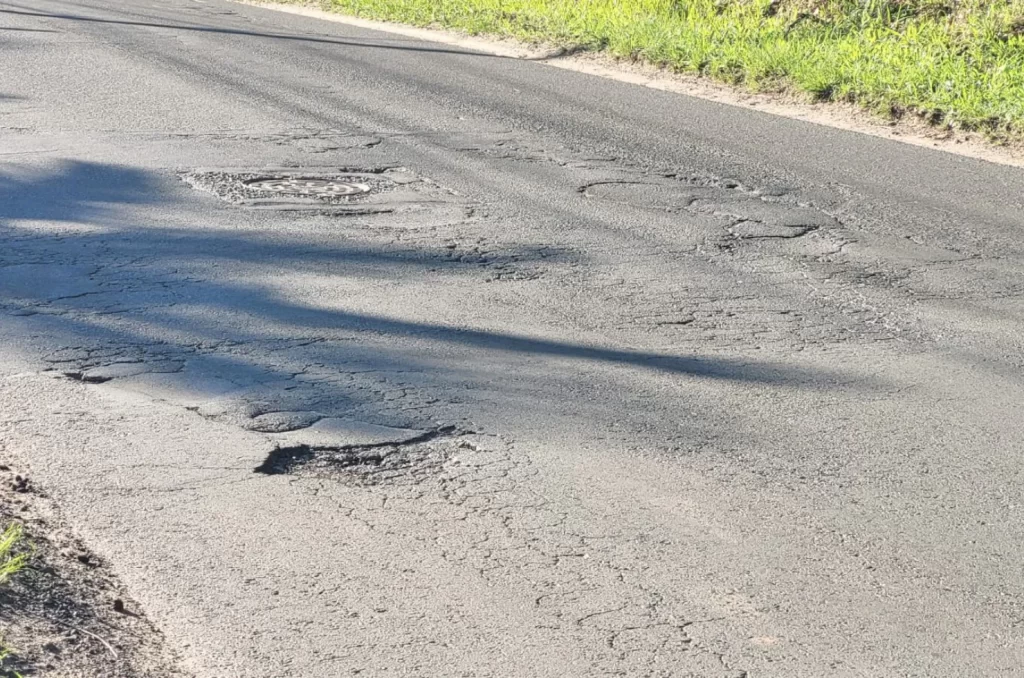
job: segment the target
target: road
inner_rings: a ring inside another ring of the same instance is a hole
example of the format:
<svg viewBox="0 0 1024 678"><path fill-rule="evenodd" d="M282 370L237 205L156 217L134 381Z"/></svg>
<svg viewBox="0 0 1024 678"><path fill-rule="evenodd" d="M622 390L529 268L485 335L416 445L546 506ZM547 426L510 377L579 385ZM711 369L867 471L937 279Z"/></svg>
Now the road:
<svg viewBox="0 0 1024 678"><path fill-rule="evenodd" d="M1014 676L1024 667L1024 416L1024 171L461 48L218 0L0 2L0 448L22 459L90 546L110 561L190 672L203 677L350 676L944 676ZM301 190L335 191L328 197L294 195Z"/></svg>

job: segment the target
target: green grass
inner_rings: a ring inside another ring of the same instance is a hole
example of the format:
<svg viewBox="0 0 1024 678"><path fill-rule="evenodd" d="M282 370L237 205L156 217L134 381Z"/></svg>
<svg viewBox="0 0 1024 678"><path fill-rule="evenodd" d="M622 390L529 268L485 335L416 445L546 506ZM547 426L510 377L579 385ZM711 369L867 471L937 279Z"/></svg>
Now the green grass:
<svg viewBox="0 0 1024 678"><path fill-rule="evenodd" d="M16 574L26 567L30 554L20 549L23 539L23 528L18 524L10 524L0 536L0 585L6 584ZM0 636L0 676L7 678L21 678L21 674L4 668L5 661L11 657L13 651L4 643Z"/></svg>
<svg viewBox="0 0 1024 678"><path fill-rule="evenodd" d="M333 11L424 26L443 26L477 34L509 36L532 42L543 42L603 51L616 57L640 60L683 72L700 74L758 91L803 93L813 99L852 102L892 118L914 113L937 125L982 132L994 140L1024 140L1024 0L321 0L322 6Z"/></svg>
<svg viewBox="0 0 1024 678"><path fill-rule="evenodd" d="M4 662L13 655L13 651L3 643L3 639L0 637L0 675L3 678L23 678L22 674L16 671L4 669Z"/></svg>
<svg viewBox="0 0 1024 678"><path fill-rule="evenodd" d="M19 549L23 536L23 528L18 524L11 524L0 536L0 585L7 583L13 575L25 568L30 554Z"/></svg>

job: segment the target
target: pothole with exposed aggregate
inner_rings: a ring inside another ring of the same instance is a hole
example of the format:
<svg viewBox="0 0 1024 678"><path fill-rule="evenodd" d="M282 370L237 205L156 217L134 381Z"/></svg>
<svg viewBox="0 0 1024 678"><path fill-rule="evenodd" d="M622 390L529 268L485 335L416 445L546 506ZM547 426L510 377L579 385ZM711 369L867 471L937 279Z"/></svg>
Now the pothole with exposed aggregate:
<svg viewBox="0 0 1024 678"><path fill-rule="evenodd" d="M347 172L316 170L275 169L260 171L197 171L180 174L181 178L192 187L212 193L230 203L254 207L293 207L342 206L361 201L371 194L386 192L396 186L396 182L384 172Z"/></svg>
<svg viewBox="0 0 1024 678"><path fill-rule="evenodd" d="M407 440L369 444L322 446L304 444L276 447L254 472L266 475L300 475L326 477L359 485L379 485L389 483L416 483L442 468L444 464L459 448L458 436L468 433L451 426L444 426Z"/></svg>
<svg viewBox="0 0 1024 678"><path fill-rule="evenodd" d="M311 212L333 216L373 216L379 227L423 228L463 221L472 217L473 208L454 193L402 167L335 167L223 168L196 169L178 172L179 178L191 187L214 195L231 205L251 209Z"/></svg>

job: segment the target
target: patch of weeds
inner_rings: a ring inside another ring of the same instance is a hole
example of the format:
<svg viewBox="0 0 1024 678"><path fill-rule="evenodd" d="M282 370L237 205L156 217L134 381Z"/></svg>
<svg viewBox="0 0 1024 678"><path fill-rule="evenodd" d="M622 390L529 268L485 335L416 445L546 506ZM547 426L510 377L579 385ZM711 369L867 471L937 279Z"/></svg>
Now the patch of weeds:
<svg viewBox="0 0 1024 678"><path fill-rule="evenodd" d="M11 578L26 567L30 554L20 548L23 538L23 529L20 524L15 523L8 526L0 537L0 585L7 584ZM2 636L0 636L0 678L22 678L21 674L16 671L7 669L4 664L13 657L13 649L7 646Z"/></svg>
<svg viewBox="0 0 1024 678"><path fill-rule="evenodd" d="M23 678L23 675L17 671L12 669L8 669L4 666L7 660L13 656L13 650L5 644L4 639L0 636L0 678Z"/></svg>
<svg viewBox="0 0 1024 678"><path fill-rule="evenodd" d="M0 538L0 585L5 584L16 574L25 568L30 554L19 548L23 538L23 529L21 525L15 523L7 527Z"/></svg>

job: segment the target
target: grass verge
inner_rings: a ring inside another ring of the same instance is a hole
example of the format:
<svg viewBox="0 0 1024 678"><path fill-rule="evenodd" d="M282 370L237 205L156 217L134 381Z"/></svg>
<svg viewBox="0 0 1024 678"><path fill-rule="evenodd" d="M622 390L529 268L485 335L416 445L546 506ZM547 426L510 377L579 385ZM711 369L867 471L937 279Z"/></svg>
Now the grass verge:
<svg viewBox="0 0 1024 678"><path fill-rule="evenodd" d="M23 528L16 522L7 527L0 537L0 585L6 584L12 577L25 568L30 554L19 549L23 538ZM13 650L6 645L2 636L0 636L0 676L7 678L21 678L21 674L16 671L7 669L4 665L7 659L12 656Z"/></svg>
<svg viewBox="0 0 1024 678"><path fill-rule="evenodd" d="M941 127L979 132L995 142L1024 141L1024 0L318 0L323 9L365 17L426 26L434 26L602 52L620 58L643 61L685 73L700 74L757 91L799 93L814 100L851 102L890 118L913 114Z"/></svg>

